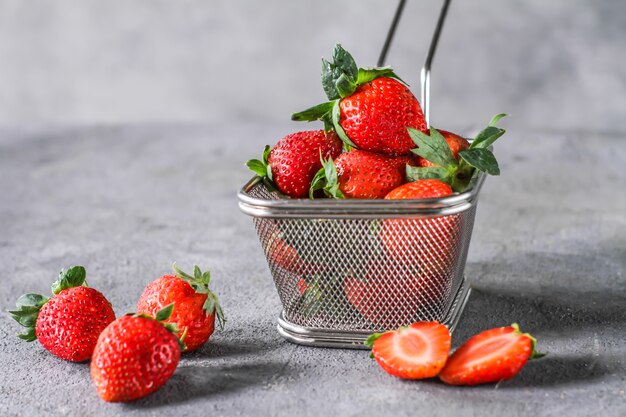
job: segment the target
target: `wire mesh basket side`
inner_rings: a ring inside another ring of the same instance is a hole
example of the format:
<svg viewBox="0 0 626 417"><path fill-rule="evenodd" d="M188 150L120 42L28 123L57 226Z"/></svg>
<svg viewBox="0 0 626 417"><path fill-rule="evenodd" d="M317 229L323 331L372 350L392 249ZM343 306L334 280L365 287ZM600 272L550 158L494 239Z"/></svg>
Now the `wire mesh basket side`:
<svg viewBox="0 0 626 417"><path fill-rule="evenodd" d="M295 324L305 327L343 331L382 330L399 327L417 320L441 320L447 313L453 297L463 278L463 271L475 213L475 206L458 214L436 217L391 219L383 218L323 219L276 218L254 218L254 222L285 312L285 318Z"/></svg>

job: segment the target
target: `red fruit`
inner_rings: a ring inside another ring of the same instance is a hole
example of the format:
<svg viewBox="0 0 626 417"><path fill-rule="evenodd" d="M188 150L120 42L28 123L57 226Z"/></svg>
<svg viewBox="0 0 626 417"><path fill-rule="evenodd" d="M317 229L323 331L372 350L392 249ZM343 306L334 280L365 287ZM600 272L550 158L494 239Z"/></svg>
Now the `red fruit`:
<svg viewBox="0 0 626 417"><path fill-rule="evenodd" d="M447 327L437 322L418 322L400 329L382 334L373 334L366 343L372 348L372 355L381 367L389 374L405 379L421 379L435 377L445 365L451 345L451 337Z"/></svg>
<svg viewBox="0 0 626 417"><path fill-rule="evenodd" d="M216 296L209 289L210 275L209 271L202 273L196 265L193 277L179 270L174 263L173 267L176 275L165 275L154 281L146 287L137 304L137 312L154 315L160 310L173 303L175 307L171 315L165 322L176 324L181 331L186 332L185 343L188 351L193 351L208 341L214 331L216 314L220 325L223 327L224 319L223 313Z"/></svg>
<svg viewBox="0 0 626 417"><path fill-rule="evenodd" d="M419 311L423 310L426 306L439 308L445 302L448 292L446 281L438 278L434 279L427 275L422 274L419 267L405 262L395 262L388 260L385 264L375 263L370 266L364 277L347 277L343 283L343 287L347 301L375 328L396 328L419 319Z"/></svg>
<svg viewBox="0 0 626 417"><path fill-rule="evenodd" d="M19 298L16 304L18 309L10 312L14 319L26 328L28 333L18 336L27 341L38 339L44 348L59 358L75 362L80 362L90 359L99 335L109 323L115 320L115 314L110 302L98 291L92 288L84 286L86 274L84 267L80 266L74 266L61 273L59 278L52 286L53 296L49 299L37 294L26 294Z"/></svg>
<svg viewBox="0 0 626 417"><path fill-rule="evenodd" d="M170 306L157 314L157 319L142 315L126 315L111 323L101 334L93 354L90 370L93 381L99 396L104 400L110 402L128 402L144 397L156 391L164 385L174 372L179 362L181 351L180 341L174 333L176 329L164 325L157 320L172 312Z"/></svg>
<svg viewBox="0 0 626 417"><path fill-rule="evenodd" d="M458 160L458 153L469 148L470 144L466 139L460 136L450 132L438 129L437 129L440 134L444 137L450 148L454 157ZM433 167L437 165L427 160L420 156L417 156L418 160L417 166L426 167Z"/></svg>
<svg viewBox="0 0 626 417"><path fill-rule="evenodd" d="M248 167L262 177L268 176L268 165L271 171L271 178L281 192L293 198L302 198L308 195L312 180L316 173L322 166L320 156L326 159L334 159L341 153L343 146L341 141L333 131L326 133L322 130L297 132L286 136L278 141L276 145L268 152L267 146L262 160L252 160L247 163Z"/></svg>
<svg viewBox="0 0 626 417"><path fill-rule="evenodd" d="M396 79L387 77L380 77L366 83L359 85L351 95L342 99L339 104L341 112L339 122L346 134L359 149L372 152L384 153L390 155L401 155L409 153L415 146L407 131L407 127L412 127L423 131L427 129L424 117L419 102L407 87Z"/></svg>
<svg viewBox="0 0 626 417"><path fill-rule="evenodd" d="M369 199L381 199L392 190L402 184L405 180L405 168L407 157L394 157L357 150L341 154L335 161L338 177L339 189L346 198Z"/></svg>
<svg viewBox="0 0 626 417"><path fill-rule="evenodd" d="M453 261L457 258L457 249L461 231L460 217L455 215L437 217L408 219L387 219L383 221L380 233L380 237L386 250L387 255L394 260L406 262L419 266L425 276L430 276L431 281L440 281L444 282L449 279L449 275L455 266ZM384 199L418 199L439 198L452 195L452 190L449 185L441 181L433 179L427 179L408 183L396 188L386 195Z"/></svg>
<svg viewBox="0 0 626 417"><path fill-rule="evenodd" d="M454 194L450 186L450 185L439 180L433 179L425 179L404 184L394 189L385 196L385 199L423 199L445 197Z"/></svg>
<svg viewBox="0 0 626 417"><path fill-rule="evenodd" d="M496 382L509 379L518 374L529 358L542 356L534 351L536 340L528 334L522 334L517 324L511 326L492 329L484 331L470 338L450 356L446 365L438 377L444 382L453 385L473 385Z"/></svg>

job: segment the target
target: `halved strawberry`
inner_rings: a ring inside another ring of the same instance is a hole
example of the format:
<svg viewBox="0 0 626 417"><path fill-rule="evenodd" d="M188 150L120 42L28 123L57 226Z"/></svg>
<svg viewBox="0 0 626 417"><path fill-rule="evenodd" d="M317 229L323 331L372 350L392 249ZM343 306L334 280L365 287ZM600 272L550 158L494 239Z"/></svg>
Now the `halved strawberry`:
<svg viewBox="0 0 626 417"><path fill-rule="evenodd" d="M536 339L527 333L521 333L518 325L514 324L507 327L496 328L484 331L470 338L450 356L446 365L438 377L447 384L456 385L475 385L496 382L509 379L518 374L529 359L544 356L535 351Z"/></svg>
<svg viewBox="0 0 626 417"><path fill-rule="evenodd" d="M372 355L383 369L390 374L405 379L421 379L435 377L445 365L451 345L451 337L447 327L437 322L418 322L397 330L379 334L374 334L368 338L365 344L372 348Z"/></svg>

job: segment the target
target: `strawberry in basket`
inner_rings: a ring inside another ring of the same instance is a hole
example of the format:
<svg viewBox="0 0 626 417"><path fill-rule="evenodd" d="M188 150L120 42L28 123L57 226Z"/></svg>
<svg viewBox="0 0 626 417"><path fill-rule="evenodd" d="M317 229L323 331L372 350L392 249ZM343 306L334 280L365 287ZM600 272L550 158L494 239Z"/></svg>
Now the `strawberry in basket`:
<svg viewBox="0 0 626 417"><path fill-rule="evenodd" d="M293 133L284 137L272 148L266 146L261 160L249 160L246 165L259 176L273 181L281 192L291 197L298 198L307 197L312 179L322 166L321 158L336 158L341 152L342 146L341 142L335 133L331 131L325 132L321 130L307 131Z"/></svg>
<svg viewBox="0 0 626 417"><path fill-rule="evenodd" d="M347 145L366 151L398 156L408 154L415 145L407 132L407 126L426 131L426 123L419 102L404 83L398 77L390 67L382 67L366 69L358 68L352 56L337 43L333 52L333 63L323 60L322 85L329 101L292 115L292 120L301 121L323 120L327 129L332 128Z"/></svg>

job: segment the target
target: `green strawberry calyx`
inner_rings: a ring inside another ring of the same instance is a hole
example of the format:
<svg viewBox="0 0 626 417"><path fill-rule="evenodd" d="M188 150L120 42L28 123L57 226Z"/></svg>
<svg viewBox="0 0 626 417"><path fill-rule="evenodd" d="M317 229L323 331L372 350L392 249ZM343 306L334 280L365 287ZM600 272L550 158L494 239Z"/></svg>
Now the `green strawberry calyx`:
<svg viewBox="0 0 626 417"><path fill-rule="evenodd" d="M269 145L266 145L263 152L261 159L252 159L246 162L246 166L257 175L262 178L267 178L272 181L272 175L271 168L268 161L271 149Z"/></svg>
<svg viewBox="0 0 626 417"><path fill-rule="evenodd" d="M17 310L10 310L9 313L20 325L26 328L26 333L18 335L19 338L29 342L36 340L36 323L40 309L51 299L39 294L28 293L20 296L16 302ZM86 269L82 266L73 266L65 270L61 270L59 277L52 285L51 289L53 296L67 289L80 286L87 286L86 277Z"/></svg>
<svg viewBox="0 0 626 417"><path fill-rule="evenodd" d="M429 135L411 127L407 128L409 134L417 146L412 152L437 165L433 167L417 167L407 166L407 178L411 181L426 179L437 179L449 184L455 192L464 192L474 184L477 172L481 171L491 175L499 175L500 171L497 160L490 148L493 143L504 134L505 130L496 126L499 120L506 116L506 114L499 114L494 116L487 127L481 131L471 143L469 148L458 153L459 159L455 158L445 139L437 129L431 127Z"/></svg>
<svg viewBox="0 0 626 417"><path fill-rule="evenodd" d="M175 303L171 303L158 311L154 316L144 313L129 313L125 315L135 318L142 318L157 321L162 325L171 333L177 338L179 345L182 351L185 351L187 349L184 341L187 335L187 327L183 332L178 328L176 323L166 322L171 316L175 306Z"/></svg>
<svg viewBox="0 0 626 417"><path fill-rule="evenodd" d="M513 323L511 326L514 330L516 334L521 335L527 337L531 340L531 346L532 352L530 358L531 359L537 359L542 357L546 355L545 353L538 352L536 349L537 340L531 334L527 333L522 333L517 323Z"/></svg>
<svg viewBox="0 0 626 417"><path fill-rule="evenodd" d="M175 275L189 283L196 292L200 294L206 294L207 298L203 306L203 308L208 316L214 312L217 319L219 327L223 330L226 320L221 306L217 297L209 288L211 277L210 271L202 272L198 265L194 265L194 272L193 276L184 272L178 268L175 262L171 265Z"/></svg>
<svg viewBox="0 0 626 417"><path fill-rule="evenodd" d="M332 62L322 58L322 67L321 80L323 88L329 101L317 105L300 112L292 114L291 119L295 121L309 121L321 120L324 124L325 131L334 130L340 138L347 145L354 148L356 147L345 132L340 123L340 111L339 102L344 98L353 94L359 86L380 77L390 77L402 81L393 71L390 67L358 68L351 54L344 49L340 44L336 44L333 53Z"/></svg>
<svg viewBox="0 0 626 417"><path fill-rule="evenodd" d="M325 195L331 198L338 199L344 199L345 197L339 188L338 175L335 164L331 158L324 159L320 151L320 159L322 166L315 175L312 181L309 191L309 195L310 199L314 199L315 195L318 190L322 190Z"/></svg>

